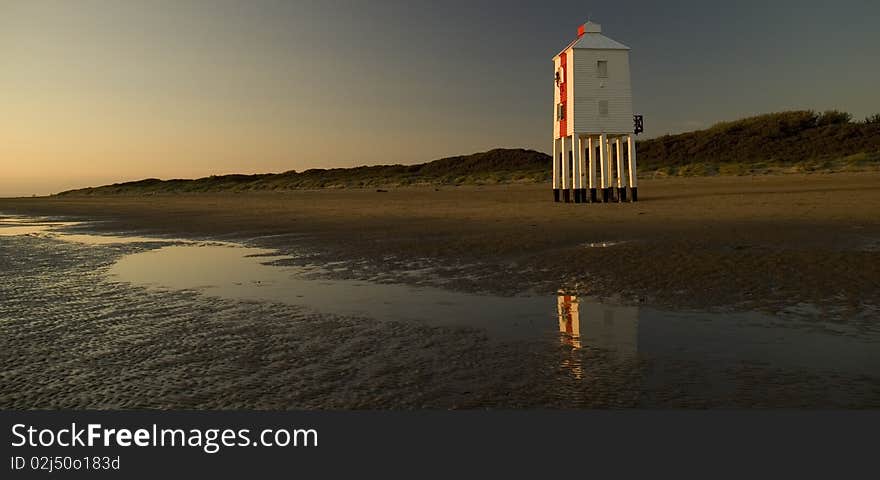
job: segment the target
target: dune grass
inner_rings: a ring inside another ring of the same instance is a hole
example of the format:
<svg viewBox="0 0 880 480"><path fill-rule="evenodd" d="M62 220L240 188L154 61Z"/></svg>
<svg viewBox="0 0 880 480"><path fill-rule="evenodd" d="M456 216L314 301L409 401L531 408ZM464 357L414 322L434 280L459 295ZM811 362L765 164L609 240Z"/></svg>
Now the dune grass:
<svg viewBox="0 0 880 480"><path fill-rule="evenodd" d="M852 122L850 115L844 112L830 111L821 114L811 111L792 111L757 116L730 122L723 122L704 130L675 135L669 135L637 143L639 167L643 176L667 176L746 175L777 173L797 173L851 171L880 169L880 122Z"/></svg>
<svg viewBox="0 0 880 480"><path fill-rule="evenodd" d="M741 175L796 173L828 173L848 171L880 170L880 114L869 117L863 122L853 122L849 113L834 111L820 113L804 110L768 114L717 124L704 130L643 140L637 143L639 177ZM520 149L495 149L485 152L445 158L422 164L361 166L352 168L314 169L271 174L212 176L193 180L183 179L164 180L150 179L68 191L61 194L131 194L136 195L174 193L272 191L335 188L381 188L411 186L447 186L550 182L552 168L550 156L539 151Z"/></svg>

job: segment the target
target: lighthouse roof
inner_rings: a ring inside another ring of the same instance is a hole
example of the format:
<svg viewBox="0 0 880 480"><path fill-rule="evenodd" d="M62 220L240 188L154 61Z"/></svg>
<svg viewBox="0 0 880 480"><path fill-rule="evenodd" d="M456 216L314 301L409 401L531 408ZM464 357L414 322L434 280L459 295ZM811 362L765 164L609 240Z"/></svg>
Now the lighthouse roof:
<svg viewBox="0 0 880 480"><path fill-rule="evenodd" d="M559 53L561 53L571 48L578 49L617 50L631 50L628 46L602 35L601 25L589 21L578 28L578 38L572 42L564 49Z"/></svg>
<svg viewBox="0 0 880 480"><path fill-rule="evenodd" d="M629 47L605 36L600 33L586 33L573 43L572 47L578 49L602 49L625 50L629 50Z"/></svg>

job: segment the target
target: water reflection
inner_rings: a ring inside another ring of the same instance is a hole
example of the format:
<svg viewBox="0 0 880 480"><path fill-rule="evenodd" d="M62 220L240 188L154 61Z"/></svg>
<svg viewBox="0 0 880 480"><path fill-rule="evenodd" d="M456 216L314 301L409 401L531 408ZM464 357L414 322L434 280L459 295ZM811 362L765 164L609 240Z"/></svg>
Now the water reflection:
<svg viewBox="0 0 880 480"><path fill-rule="evenodd" d="M125 235L112 235L88 233L72 233L72 228L85 226L85 222L63 221L56 221L46 217L9 216L0 214L0 237L25 236L35 236L43 238L93 245L104 245L157 242L178 242L191 243L190 241L182 239L163 238Z"/></svg>
<svg viewBox="0 0 880 480"><path fill-rule="evenodd" d="M639 323L639 307L615 306L592 301L580 302L578 296L560 290L557 298L557 306L559 329L563 343L576 349L582 348L583 345L608 351L623 357L633 357L638 353Z"/></svg>
<svg viewBox="0 0 880 480"><path fill-rule="evenodd" d="M578 304L577 296L565 294L563 291L558 296L558 313L559 329L561 334L560 338L563 344L576 349L581 348L580 335L579 302Z"/></svg>
<svg viewBox="0 0 880 480"><path fill-rule="evenodd" d="M557 296L557 313L561 344L572 349L561 360L560 367L578 381L586 377L586 367L583 358L577 351L584 347L591 348L617 360L635 358L638 352L639 312L637 307L611 306L587 299L580 301L579 296L560 290Z"/></svg>
<svg viewBox="0 0 880 480"><path fill-rule="evenodd" d="M600 355L603 360L647 360L660 369L668 361L697 365L703 370L734 369L746 364L815 372L831 370L870 376L880 375L880 335L875 328L867 329L854 324L827 321L819 309L805 310L802 314L781 318L755 312L722 313L665 311L652 308L615 305L562 289L554 295L498 296L451 291L444 288L338 278L335 274L346 269L346 263L306 266L267 265L281 257L277 251L218 242L202 242L123 236L99 236L63 228L76 225L50 218L0 216L0 244L18 242L17 236L66 240L95 245L130 242L153 243L119 259L107 272L111 280L152 288L182 290L196 289L210 296L236 300L278 302L299 306L319 313L440 326L467 327L501 340L536 340L568 348L559 362L577 378L590 378L596 360L582 360ZM158 249L154 242L163 240L168 243Z"/></svg>
<svg viewBox="0 0 880 480"><path fill-rule="evenodd" d="M557 309L560 337L563 346L571 347L574 352L581 348L580 333L579 303L576 296L567 294L561 291L557 298ZM578 380L582 380L585 373L583 363L579 356L570 353L561 360L560 365L561 369L570 373L572 377Z"/></svg>
<svg viewBox="0 0 880 480"><path fill-rule="evenodd" d="M508 340L532 339L546 332L548 336L554 333L552 299L545 296L520 296L512 297L464 293L433 287L337 278L328 278L333 272L332 265L292 266L267 264L286 257L271 249L214 244L176 244L130 254L120 259L108 271L110 279L153 288L183 290L198 290L210 296L237 300L279 302L298 306L325 314L368 317L372 319L424 324L434 326L452 326L479 329L493 338Z"/></svg>
<svg viewBox="0 0 880 480"><path fill-rule="evenodd" d="M240 325L255 345L271 344L277 353L295 352L283 362L274 363L285 386L302 350L325 352L322 344L336 342L342 325L356 332L347 338L353 354L330 355L310 357L315 370L304 370L306 378L323 367L357 370L363 357L372 363L369 370L393 379L401 398L421 396L424 391L474 392L489 405L510 405L510 393L524 385L533 389L521 404L572 406L710 406L753 405L772 406L877 405L880 364L880 333L874 324L829 320L821 308L799 305L796 314L776 316L755 312L725 312L673 311L610 304L565 290L530 296L497 296L454 291L443 288L343 278L347 262L308 266L280 265L278 251L214 242L181 241L159 244L152 238L92 236L79 229L54 230L64 224L50 219L0 218L0 261L6 275L0 285L1 306L23 318L59 322L46 331L92 331L87 322L110 318L157 345L174 345L166 336L153 334L161 319L173 314L187 332L217 327L213 312L223 312L219 324ZM98 265L117 257L116 263L101 271L109 283L56 263L55 256ZM264 329L262 314L283 311L292 328L273 336L279 320L271 316ZM159 294L151 290L198 290L211 300ZM226 330L215 336L206 329L202 338L219 341L211 349L222 352L228 338ZM254 378L268 378L264 370L241 370L250 386ZM43 293L43 289L77 296L77 302L52 302L61 295ZM331 385L317 378L303 390L328 391ZM125 241L145 241L130 248L105 248L100 245ZM388 321L444 328L403 328L371 321ZM425 381L398 382L413 367ZM264 301L298 307L258 308L251 304ZM474 334L450 336L448 327L464 327ZM512 343L500 346L483 340L483 336ZM151 292L121 288L118 283L135 285ZM83 242L91 246L64 244L58 239ZM153 361L156 376L169 375ZM243 301L227 307L216 299ZM509 378L509 387L500 388L499 377ZM67 342L85 349L89 342ZM120 290L132 297L105 293ZM431 386L433 379L452 383ZM179 302L168 309L167 299ZM338 397L326 405L340 405ZM68 279L77 282L70 292ZM422 375L436 367L437 374ZM411 279L423 274L412 270Z"/></svg>
<svg viewBox="0 0 880 480"><path fill-rule="evenodd" d="M499 340L536 340L561 341L569 350L561 360L576 378L589 377L593 364L583 365L584 359L599 357L617 363L638 359L671 359L717 368L735 367L745 361L784 367L815 369L835 368L858 372L878 372L875 338L842 335L838 325L833 333L802 321L781 321L757 312L730 313L676 312L604 303L598 299L562 291L552 296L501 296L466 293L433 287L333 278L326 266L282 266L266 264L279 258L276 251L258 248L197 244L177 244L131 254L122 258L107 271L111 279L136 285L181 290L196 289L208 295L237 300L279 302L298 306L324 314L364 317L378 320L472 328Z"/></svg>
<svg viewBox="0 0 880 480"><path fill-rule="evenodd" d="M74 226L77 222L66 222L52 221L44 218L36 217L17 217L0 215L0 236L12 236L41 234L53 231L59 228Z"/></svg>
<svg viewBox="0 0 880 480"><path fill-rule="evenodd" d="M726 391L737 388L737 383L721 381L732 372L751 372L762 369L767 376L776 372L804 372L821 377L829 372L839 375L852 375L864 379L875 377L880 373L880 337L875 330L867 330L854 325L827 322L818 315L813 316L780 318L756 312L720 313L698 312L673 312L654 309L604 304L590 297L581 297L560 289L557 296L557 316L559 337L563 345L570 348L560 360L560 367L576 379L592 379L596 366L591 363L596 356L620 365L631 361L653 364L653 373L643 378L652 389L671 386L670 379L682 374L684 366L690 366L689 383L699 378L705 388ZM676 385L682 388L697 388L693 385ZM788 380L797 383L803 379Z"/></svg>

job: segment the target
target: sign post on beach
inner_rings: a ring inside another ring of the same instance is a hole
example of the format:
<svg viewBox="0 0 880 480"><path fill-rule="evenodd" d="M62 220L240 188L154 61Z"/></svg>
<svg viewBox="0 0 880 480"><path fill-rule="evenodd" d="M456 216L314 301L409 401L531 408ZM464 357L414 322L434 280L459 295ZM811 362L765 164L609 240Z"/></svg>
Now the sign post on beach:
<svg viewBox="0 0 880 480"><path fill-rule="evenodd" d="M640 133L642 118L633 116L629 61L629 47L604 36L600 24L589 21L578 28L578 37L553 58L555 72L553 140L553 189L555 202L598 203L596 175L598 169L602 202L624 201L637 201L634 134ZM589 197L586 193L589 182Z"/></svg>

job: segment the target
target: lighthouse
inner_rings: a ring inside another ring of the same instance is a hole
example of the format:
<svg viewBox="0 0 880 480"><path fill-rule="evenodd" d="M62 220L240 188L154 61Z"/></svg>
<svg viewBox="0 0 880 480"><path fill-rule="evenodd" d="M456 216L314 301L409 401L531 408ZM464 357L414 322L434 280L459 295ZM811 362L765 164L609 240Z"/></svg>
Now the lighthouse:
<svg viewBox="0 0 880 480"><path fill-rule="evenodd" d="M577 38L554 57L553 158L553 189L555 201L581 203L637 201L637 178L634 134L641 132L642 118L633 114L629 62L630 48L603 35L600 24L588 21L578 29Z"/></svg>

